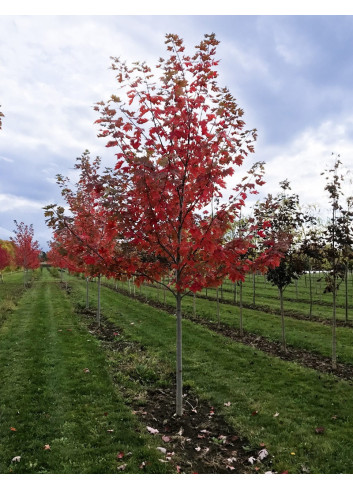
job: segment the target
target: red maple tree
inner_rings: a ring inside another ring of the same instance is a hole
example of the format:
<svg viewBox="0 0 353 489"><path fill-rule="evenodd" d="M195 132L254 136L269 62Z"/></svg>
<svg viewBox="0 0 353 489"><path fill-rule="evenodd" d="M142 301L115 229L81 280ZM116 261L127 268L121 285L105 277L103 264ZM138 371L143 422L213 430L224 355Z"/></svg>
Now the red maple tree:
<svg viewBox="0 0 353 489"><path fill-rule="evenodd" d="M5 267L9 266L10 262L11 262L11 258L9 254L5 249L0 246L0 279L2 283L3 281L3 279L2 272Z"/></svg>
<svg viewBox="0 0 353 489"><path fill-rule="evenodd" d="M39 258L40 250L39 244L34 238L34 232L33 225L27 225L22 222L18 224L16 220L15 221L16 228L14 231L15 237L10 239L15 246L15 259L16 265L23 268L25 273L24 277L26 276L26 272L30 269L35 269L40 266L40 262Z"/></svg>
<svg viewBox="0 0 353 489"><path fill-rule="evenodd" d="M219 88L217 81L216 39L214 34L208 35L198 45L193 56L184 55L184 43L177 35L169 34L165 37L169 57L160 60L154 75L146 63L135 63L132 68L117 58L113 58L112 68L117 72L119 95L114 95L107 103L99 102L95 108L99 113L100 136L108 138L107 146L117 149L115 170L111 172L108 190L110 209L114 212L125 241L125 265L129 264L129 273L136 274L138 284L146 280L161 282L162 277L172 272L172 283L167 286L176 297L177 325L177 414L182 415L182 346L181 303L184 294L197 291L207 286L220 284L227 275L233 280L243 280L250 264L242 259L250 246L254 235L265 231L255 226L243 236L226 242L225 237L242 208L249 193L257 193L256 185L263 185L261 164L255 164L242 181L233 188L227 200L224 195L227 181L243 163L246 156L254 151L253 144L256 138L256 130L245 130L242 110L227 88ZM274 252L274 242L269 239L267 248L252 266L261 265L262 269L279 264L278 252Z"/></svg>

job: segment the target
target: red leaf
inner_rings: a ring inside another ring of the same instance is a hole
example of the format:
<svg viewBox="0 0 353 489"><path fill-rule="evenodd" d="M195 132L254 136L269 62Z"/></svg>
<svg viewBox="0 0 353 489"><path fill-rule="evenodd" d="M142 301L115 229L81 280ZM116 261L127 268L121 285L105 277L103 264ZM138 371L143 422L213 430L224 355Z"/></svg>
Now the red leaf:
<svg viewBox="0 0 353 489"><path fill-rule="evenodd" d="M124 456L124 451L123 453L122 451L117 454L117 459L122 459Z"/></svg>

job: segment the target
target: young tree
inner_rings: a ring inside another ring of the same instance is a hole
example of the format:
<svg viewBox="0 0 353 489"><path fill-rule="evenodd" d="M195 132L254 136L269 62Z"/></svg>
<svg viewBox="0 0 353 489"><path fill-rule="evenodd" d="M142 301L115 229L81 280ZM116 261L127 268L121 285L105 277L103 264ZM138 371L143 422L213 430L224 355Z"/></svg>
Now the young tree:
<svg viewBox="0 0 353 489"><path fill-rule="evenodd" d="M132 68L117 58L113 58L112 69L118 73L116 77L120 94L112 96L108 103L100 102L95 108L99 112L100 136L108 138L107 147L115 147L117 160L109 185L110 203L119 221L123 223L125 252L129 259L130 271L135 274L137 283L152 281L163 283L162 278L171 269L174 273L173 286L167 286L176 299L177 373L176 414L182 415L182 299L185 294L198 291L207 286L218 286L228 274L233 281L244 278L244 269L238 264L250 243L241 237L225 244L224 238L245 202L246 194L256 192L255 186L264 183L255 166L248 178L234 188L228 200L223 199L223 190L226 186L226 179L232 176L248 154L253 152L253 143L256 138L256 130L244 130L243 112L228 89L218 87L215 55L218 42L213 34L204 36L193 56L185 55L183 41L177 35L167 34L166 41L169 58L159 60L156 76L145 63L135 63ZM114 193L114 189L123 185L124 191ZM272 265L276 259L272 255L267 262ZM211 203L214 213L210 214Z"/></svg>
<svg viewBox="0 0 353 489"><path fill-rule="evenodd" d="M337 291L341 282L345 279L347 271L352 241L351 227L352 219L352 213L350 209L350 202L348 202L348 208L344 211L340 202L340 198L343 194L342 185L344 178L342 171L342 163L338 155L332 167L320 175L325 175L326 182L325 189L328 193L331 207L331 217L325 232L325 237L329 245L326 250L328 260L331 267L330 271L325 275L326 281L326 287L324 292L332 292L333 296L332 340L332 367L336 369L337 363L336 349L337 345L336 332L336 313Z"/></svg>
<svg viewBox="0 0 353 489"><path fill-rule="evenodd" d="M2 273L4 268L5 268L10 265L10 256L8 252L0 245L0 279L2 283L3 281L3 275Z"/></svg>
<svg viewBox="0 0 353 489"><path fill-rule="evenodd" d="M299 207L299 197L295 194L288 195L286 190L291 190L289 180L285 180L279 183L283 191L278 194L274 200L270 195L265 203L258 211L260 215L265 215L269 212L268 218L270 219L273 231L284 240L287 241L287 248L280 261L279 265L275 268L268 270L266 279L278 288L280 302L282 341L282 348L286 352L286 340L284 316L283 294L286 287L299 277L305 270L304 264L298 251L295 239L297 231L302 225L305 219Z"/></svg>
<svg viewBox="0 0 353 489"><path fill-rule="evenodd" d="M40 251L39 243L34 240L34 234L33 225L25 225L23 222L19 223L15 220L16 229L14 231L15 237L10 239L15 246L15 261L17 265L23 268L24 272L24 286L26 286L28 271L30 269L37 269L40 265L39 257Z"/></svg>
<svg viewBox="0 0 353 489"><path fill-rule="evenodd" d="M100 288L102 275L109 275L110 266L114 261L114 252L118 246L114 241L116 234L116 220L111 218L109 210L103 206L100 199L103 186L101 177L99 173L100 165L100 157L91 162L89 152L85 151L74 167L80 171L79 181L75 184L76 191L70 188L70 180L58 174L57 180L62 190L62 195L69 207L70 215L65 214L65 208L54 204L46 206L47 224L55 230L55 238L59 246L61 256L66 250L66 255L76 268L82 272L88 277L98 277L98 296L97 319L98 326L100 326ZM117 266L113 272L117 275Z"/></svg>

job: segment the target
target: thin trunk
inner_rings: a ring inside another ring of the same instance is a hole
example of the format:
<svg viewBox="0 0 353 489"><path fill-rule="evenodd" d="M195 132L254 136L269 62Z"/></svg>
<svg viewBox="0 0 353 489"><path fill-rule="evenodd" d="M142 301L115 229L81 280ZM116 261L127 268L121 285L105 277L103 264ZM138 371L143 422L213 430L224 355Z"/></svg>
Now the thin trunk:
<svg viewBox="0 0 353 489"><path fill-rule="evenodd" d="M217 306L217 321L219 327L220 325L220 311L219 294L219 289L218 286L216 290Z"/></svg>
<svg viewBox="0 0 353 489"><path fill-rule="evenodd" d="M296 300L298 300L298 281L296 278L295 283L296 296Z"/></svg>
<svg viewBox="0 0 353 489"><path fill-rule="evenodd" d="M285 353L286 351L286 343L285 330L284 315L283 296L283 289L281 288L279 288L280 302L281 318L282 338L282 348Z"/></svg>
<svg viewBox="0 0 353 489"><path fill-rule="evenodd" d="M60 272L60 281L63 282L63 270L61 267Z"/></svg>
<svg viewBox="0 0 353 489"><path fill-rule="evenodd" d="M163 292L164 296L163 300L164 298L164 307L166 304L166 289L164 286Z"/></svg>
<svg viewBox="0 0 353 489"><path fill-rule="evenodd" d="M337 366L336 359L336 284L335 275L334 277L334 281L333 300L333 312L332 333L332 366L335 370Z"/></svg>
<svg viewBox="0 0 353 489"><path fill-rule="evenodd" d="M335 223L336 225L335 218L335 207L333 207L332 216L333 232L332 239L333 273L333 310L332 333L332 367L336 370L336 291L336 267L335 244Z"/></svg>
<svg viewBox="0 0 353 489"><path fill-rule="evenodd" d="M86 309L90 308L89 307L89 279L87 276L86 281Z"/></svg>
<svg viewBox="0 0 353 489"><path fill-rule="evenodd" d="M133 295L135 296L136 295L136 291L135 278L133 278Z"/></svg>
<svg viewBox="0 0 353 489"><path fill-rule="evenodd" d="M99 274L98 279L98 301L97 308L97 324L100 329L101 306L101 299L100 295L101 291L101 277Z"/></svg>
<svg viewBox="0 0 353 489"><path fill-rule="evenodd" d="M255 302L256 286L256 275L254 271L253 274L253 304L255 307Z"/></svg>
<svg viewBox="0 0 353 489"><path fill-rule="evenodd" d="M206 287L205 291L206 299L208 296L208 290Z"/></svg>
<svg viewBox="0 0 353 489"><path fill-rule="evenodd" d="M196 315L196 295L197 294L193 293L193 316L195 319Z"/></svg>
<svg viewBox="0 0 353 489"><path fill-rule="evenodd" d="M345 267L345 320L347 324L348 322L348 264L346 264Z"/></svg>
<svg viewBox="0 0 353 489"><path fill-rule="evenodd" d="M176 416L182 416L183 412L182 399L183 395L182 376L182 326L181 293L177 291L176 300L176 338L177 347L176 356Z"/></svg>
<svg viewBox="0 0 353 489"><path fill-rule="evenodd" d="M234 287L233 294L234 304L236 304L237 300L237 289L236 282L234 282Z"/></svg>
<svg viewBox="0 0 353 489"><path fill-rule="evenodd" d="M223 282L220 287L221 293L221 300L223 300Z"/></svg>
<svg viewBox="0 0 353 489"><path fill-rule="evenodd" d="M131 296L131 284L130 279L128 279L129 293Z"/></svg>
<svg viewBox="0 0 353 489"><path fill-rule="evenodd" d="M243 304L242 297L243 287L243 283L244 282L240 281L239 286L239 323L240 333L242 337L244 332L243 327Z"/></svg>
<svg viewBox="0 0 353 489"><path fill-rule="evenodd" d="M312 286L312 279L311 264L309 264L309 288L310 306L309 317L311 320L312 316L313 303Z"/></svg>

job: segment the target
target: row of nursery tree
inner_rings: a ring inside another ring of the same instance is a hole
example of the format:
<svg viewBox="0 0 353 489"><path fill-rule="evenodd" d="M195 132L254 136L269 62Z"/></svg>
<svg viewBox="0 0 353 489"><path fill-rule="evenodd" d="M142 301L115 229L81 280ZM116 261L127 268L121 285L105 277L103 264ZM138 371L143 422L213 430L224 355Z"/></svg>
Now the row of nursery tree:
<svg viewBox="0 0 353 489"><path fill-rule="evenodd" d="M246 156L252 153L257 130L246 130L243 118L243 112L227 88L219 88L216 54L218 42L213 34L205 36L192 56L185 55L183 41L176 35L166 35L167 58L161 58L154 71L145 63L136 62L131 67L118 58L112 58L119 92L107 101L97 103L95 109L98 113L99 137L107 138L106 146L112 148L115 160L114 167L102 169L100 157L93 159L86 150L75 165L80 177L75 184L60 174L57 178L65 205L52 204L45 208L47 223L53 230L54 236L48 256L52 264L91 277L98 277L98 292L101 276L123 280L133 278L137 285L147 282L161 284L174 295L176 307L176 414L182 415L182 298L210 286L218 287L226 278L241 284L247 273L263 273L279 290L282 306L284 288L306 270L311 271L329 262L327 288L334 296L343 273L341 266L349 257L351 210L340 206L340 161L327 174L327 186L332 206L332 219L327 227L300 208L298 196L291 193L289 181L282 182L279 195L268 197L254 206L251 213L244 211L247 196L256 194L263 183L264 163L256 163L244 174L243 166ZM335 367L335 331L333 327L333 363ZM284 320L282 320L283 344L285 349ZM343 231L342 222L347 222L347 232ZM230 189L226 183L237 181Z"/></svg>

